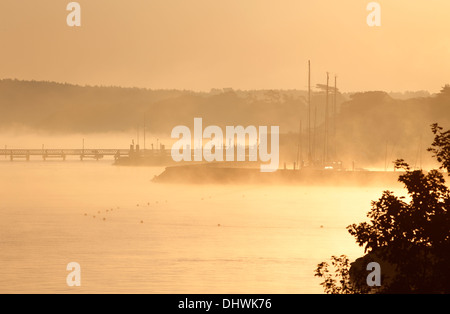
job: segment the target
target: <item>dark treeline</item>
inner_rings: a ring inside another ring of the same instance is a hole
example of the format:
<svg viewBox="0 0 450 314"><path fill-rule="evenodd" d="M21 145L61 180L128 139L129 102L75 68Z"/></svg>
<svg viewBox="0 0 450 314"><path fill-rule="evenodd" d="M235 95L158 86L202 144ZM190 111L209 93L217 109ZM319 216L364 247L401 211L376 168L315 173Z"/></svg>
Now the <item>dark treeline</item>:
<svg viewBox="0 0 450 314"><path fill-rule="evenodd" d="M349 101L343 104L337 120L337 143L338 157L359 160L370 164L377 163L381 165L386 161L393 167L391 161L401 156L408 160L414 166L418 167L420 162L430 162L431 156L425 153L427 143L432 142L432 135L429 131L431 125L436 122L445 127L450 126L450 86L445 86L439 94L427 97L413 98L405 100L394 99L385 92L370 92L353 94Z"/></svg>
<svg viewBox="0 0 450 314"><path fill-rule="evenodd" d="M298 133L301 119L303 128L302 147L303 159L307 159L307 154L309 150L307 92L295 90L268 90L244 91L229 89L214 89L207 93L178 90L156 90L133 88L81 86L48 82L0 80L0 131L18 128L62 134L100 132L134 132L138 126L143 127L145 117L147 131L168 136L175 125L185 125L192 127L194 117L202 117L205 125L217 125L221 127L228 125L279 125L282 133L281 149L284 161L295 161L299 140ZM393 160L398 156L402 156L418 164L422 158L419 154L424 144L430 142L429 126L436 122L445 127L450 125L450 87L445 87L438 95L431 95L426 92L396 94L381 92L346 94L337 93L337 118L331 116L328 130L330 158L342 160L348 164L355 160L359 166L378 164L382 165L388 160ZM325 133L324 129L325 93L323 88L317 88L312 95L311 128L316 117L317 130L311 132L311 139L315 135L315 145L310 145L317 159L323 158ZM329 98L330 108L329 113L333 115L334 94L331 88Z"/></svg>
<svg viewBox="0 0 450 314"><path fill-rule="evenodd" d="M306 112L305 93L297 91L237 91L230 89L212 90L208 93L177 90L155 90L132 88L106 87L85 87L59 83L9 80L0 80L0 126L4 129L16 126L22 126L38 130L61 133L126 131L136 129L139 124L142 128L145 116L147 131L169 135L175 125L192 125L194 117L203 117L204 123L222 126L237 124L248 125L280 125L286 132L298 130L299 117Z"/></svg>

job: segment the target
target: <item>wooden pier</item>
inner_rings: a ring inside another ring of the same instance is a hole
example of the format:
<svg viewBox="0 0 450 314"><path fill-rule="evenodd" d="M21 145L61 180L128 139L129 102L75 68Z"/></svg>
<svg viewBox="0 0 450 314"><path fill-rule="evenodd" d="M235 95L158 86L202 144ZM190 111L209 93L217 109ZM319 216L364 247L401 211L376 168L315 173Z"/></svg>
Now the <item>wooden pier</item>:
<svg viewBox="0 0 450 314"><path fill-rule="evenodd" d="M126 157L130 155L130 149L0 149L0 156L4 156L5 159L9 159L10 161L19 160L25 160L27 161L39 159L45 161L51 159L59 159L65 161L69 157L78 157L82 161L86 159L100 160L106 157L112 157L116 160L122 157Z"/></svg>
<svg viewBox="0 0 450 314"><path fill-rule="evenodd" d="M159 149L140 149L138 145L130 145L130 149L87 149L85 148L75 149L7 149L9 148L0 149L0 162L3 155L4 159L12 162L15 160L36 161L41 160L45 161L50 160L62 160L78 158L82 161L88 159L97 161L106 157L113 159L115 165L144 166L152 166L156 165L161 166L166 166L175 164L172 158L170 149L166 149L164 145L160 145ZM249 148L245 146L245 156L244 160L250 160ZM237 160L237 145L233 147L234 160ZM195 150L191 148L191 160L194 162ZM227 151L225 148L223 151L225 161L226 157Z"/></svg>

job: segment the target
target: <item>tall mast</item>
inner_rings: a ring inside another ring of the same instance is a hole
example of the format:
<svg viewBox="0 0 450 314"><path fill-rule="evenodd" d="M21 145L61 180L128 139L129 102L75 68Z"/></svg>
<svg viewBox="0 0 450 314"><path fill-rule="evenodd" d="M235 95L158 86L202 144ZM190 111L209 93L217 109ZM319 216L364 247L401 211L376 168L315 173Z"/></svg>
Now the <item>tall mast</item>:
<svg viewBox="0 0 450 314"><path fill-rule="evenodd" d="M337 76L335 75L334 94L334 105L333 112L334 110L333 119L333 133L334 149L333 155L334 153L334 158L337 159L337 136L336 132L337 130L336 126L337 116Z"/></svg>
<svg viewBox="0 0 450 314"><path fill-rule="evenodd" d="M311 64L309 59L308 64L308 162L311 162Z"/></svg>
<svg viewBox="0 0 450 314"><path fill-rule="evenodd" d="M137 144L139 147L139 123L137 126Z"/></svg>
<svg viewBox="0 0 450 314"><path fill-rule="evenodd" d="M300 118L299 131L299 137L297 153L297 157L296 161L297 167L299 170L301 167L299 162L302 160L303 160L302 143L302 121Z"/></svg>
<svg viewBox="0 0 450 314"><path fill-rule="evenodd" d="M328 111L329 109L329 74L327 71L327 77L326 94L326 98L325 117L325 125L324 148L324 154L323 159L324 157L324 162L327 162L329 158L328 157L328 139L329 115Z"/></svg>
<svg viewBox="0 0 450 314"><path fill-rule="evenodd" d="M317 139L317 105L315 105L314 108L314 122L313 131L314 129L313 136L313 162L317 161L316 160L316 155L317 151L316 147Z"/></svg>
<svg viewBox="0 0 450 314"><path fill-rule="evenodd" d="M144 116L144 134L143 132L144 138L144 152L146 148L146 124L145 113Z"/></svg>

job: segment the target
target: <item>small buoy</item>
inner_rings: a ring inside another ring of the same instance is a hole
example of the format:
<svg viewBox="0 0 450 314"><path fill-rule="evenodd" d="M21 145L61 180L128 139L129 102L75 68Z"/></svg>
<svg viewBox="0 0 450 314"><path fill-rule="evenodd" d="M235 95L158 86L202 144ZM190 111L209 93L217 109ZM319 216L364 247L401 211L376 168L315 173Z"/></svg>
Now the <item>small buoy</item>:
<svg viewBox="0 0 450 314"><path fill-rule="evenodd" d="M94 214L93 218L95 219L96 217Z"/></svg>
<svg viewBox="0 0 450 314"><path fill-rule="evenodd" d="M150 206L150 202L148 202L147 205Z"/></svg>
<svg viewBox="0 0 450 314"><path fill-rule="evenodd" d="M320 228L324 228L323 224L322 226L321 224Z"/></svg>
<svg viewBox="0 0 450 314"><path fill-rule="evenodd" d="M139 207L139 204L135 205L138 207Z"/></svg>
<svg viewBox="0 0 450 314"><path fill-rule="evenodd" d="M87 216L87 213L85 213L84 216Z"/></svg>
<svg viewBox="0 0 450 314"><path fill-rule="evenodd" d="M220 225L222 224L218 224L218 227L222 226Z"/></svg>
<svg viewBox="0 0 450 314"><path fill-rule="evenodd" d="M106 218L103 218L103 221L106 221Z"/></svg>
<svg viewBox="0 0 450 314"><path fill-rule="evenodd" d="M145 223L143 222L145 221L141 220L141 224Z"/></svg>

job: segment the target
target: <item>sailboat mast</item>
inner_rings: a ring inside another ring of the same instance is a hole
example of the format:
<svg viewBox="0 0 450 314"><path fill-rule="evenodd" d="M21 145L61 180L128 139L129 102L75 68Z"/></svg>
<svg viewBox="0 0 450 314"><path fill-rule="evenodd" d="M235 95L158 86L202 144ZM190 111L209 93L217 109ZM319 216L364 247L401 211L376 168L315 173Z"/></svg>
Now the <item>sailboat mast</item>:
<svg viewBox="0 0 450 314"><path fill-rule="evenodd" d="M311 64L309 59L308 64L308 161L310 164L311 160L311 113Z"/></svg>
<svg viewBox="0 0 450 314"><path fill-rule="evenodd" d="M326 93L326 97L325 116L325 120L324 149L324 154L323 159L324 157L324 162L327 162L329 158L328 153L328 135L329 129L328 131L329 125L329 112L328 114L329 108L329 74L327 71L327 78Z"/></svg>
<svg viewBox="0 0 450 314"><path fill-rule="evenodd" d="M299 135L298 144L297 155L296 164L298 169L302 168L301 167L299 162L302 160L303 160L302 143L302 121L300 118L299 131Z"/></svg>
<svg viewBox="0 0 450 314"><path fill-rule="evenodd" d="M337 121L337 77L335 74L334 91L334 96L333 113L334 111L333 118L333 133L334 149L333 154L335 159L337 159L337 133L336 135L337 129L336 123Z"/></svg>
<svg viewBox="0 0 450 314"><path fill-rule="evenodd" d="M137 128L137 143L138 147L140 143L139 134L140 136L139 131L140 131L139 128L140 128L138 123Z"/></svg>
<svg viewBox="0 0 450 314"><path fill-rule="evenodd" d="M144 152L146 148L146 119L144 114L144 135L143 133L144 137Z"/></svg>
<svg viewBox="0 0 450 314"><path fill-rule="evenodd" d="M316 150L317 136L317 105L315 105L314 108L314 122L313 131L314 129L313 136L313 162L317 161L316 160L317 148Z"/></svg>

